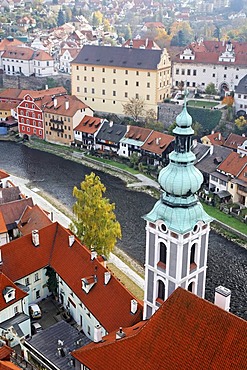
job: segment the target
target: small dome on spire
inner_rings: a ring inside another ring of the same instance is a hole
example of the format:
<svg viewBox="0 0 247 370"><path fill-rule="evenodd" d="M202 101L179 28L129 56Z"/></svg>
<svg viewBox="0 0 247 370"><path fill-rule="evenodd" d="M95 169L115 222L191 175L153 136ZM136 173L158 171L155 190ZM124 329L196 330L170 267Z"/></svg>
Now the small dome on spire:
<svg viewBox="0 0 247 370"><path fill-rule="evenodd" d="M184 107L181 113L177 116L176 121L177 126L186 128L191 126L192 124L192 118L189 114L187 110L186 101L184 103Z"/></svg>

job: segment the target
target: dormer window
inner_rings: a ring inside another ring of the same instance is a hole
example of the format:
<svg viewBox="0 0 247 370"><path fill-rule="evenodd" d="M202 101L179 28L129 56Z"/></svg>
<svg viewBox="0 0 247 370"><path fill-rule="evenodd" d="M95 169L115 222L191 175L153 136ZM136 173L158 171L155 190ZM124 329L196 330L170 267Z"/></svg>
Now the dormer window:
<svg viewBox="0 0 247 370"><path fill-rule="evenodd" d="M3 291L3 295L6 303L10 302L11 300L15 299L15 288L11 287L12 286L7 286Z"/></svg>

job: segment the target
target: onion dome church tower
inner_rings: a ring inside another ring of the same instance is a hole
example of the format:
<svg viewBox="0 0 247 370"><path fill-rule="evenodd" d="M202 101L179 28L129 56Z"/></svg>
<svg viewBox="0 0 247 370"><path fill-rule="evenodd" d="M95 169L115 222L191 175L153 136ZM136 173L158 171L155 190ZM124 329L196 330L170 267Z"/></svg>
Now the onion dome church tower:
<svg viewBox="0 0 247 370"><path fill-rule="evenodd" d="M189 290L204 299L207 262L208 242L211 218L203 209L196 194L203 182L203 177L199 170L194 167L195 155L191 152L192 138L194 132L192 128L192 117L188 114L185 100L183 111L176 117L176 126L173 132L176 137L174 150L169 156L169 164L160 171L158 181L163 191L161 197L150 212L144 216L146 223L146 250L145 273L144 319L149 318L169 296L179 286Z"/></svg>

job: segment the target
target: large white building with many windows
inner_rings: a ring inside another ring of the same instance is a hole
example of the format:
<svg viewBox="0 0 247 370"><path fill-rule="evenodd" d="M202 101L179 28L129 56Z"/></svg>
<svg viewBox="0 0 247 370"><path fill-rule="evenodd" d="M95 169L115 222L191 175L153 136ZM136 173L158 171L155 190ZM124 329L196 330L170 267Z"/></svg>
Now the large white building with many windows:
<svg viewBox="0 0 247 370"><path fill-rule="evenodd" d="M247 43L241 43L228 41L226 42L197 40L189 45L179 54L173 58L172 76L173 82L173 87L178 87L181 82L186 82L188 88L198 89L204 91L206 87L209 83L213 83L218 91L224 96L226 91L234 91L240 80L246 75L247 61Z"/></svg>

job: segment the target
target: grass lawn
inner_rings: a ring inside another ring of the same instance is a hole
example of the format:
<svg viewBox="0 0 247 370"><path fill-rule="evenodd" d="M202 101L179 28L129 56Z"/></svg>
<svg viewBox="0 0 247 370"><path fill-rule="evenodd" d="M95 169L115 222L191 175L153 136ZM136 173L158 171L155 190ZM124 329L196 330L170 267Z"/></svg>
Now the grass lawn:
<svg viewBox="0 0 247 370"><path fill-rule="evenodd" d="M216 208L202 203L205 211L212 217L233 228L246 235L247 235L247 228L246 224L245 224L232 216L226 214L220 211Z"/></svg>
<svg viewBox="0 0 247 370"><path fill-rule="evenodd" d="M112 271L116 278L118 278L122 283L135 297L141 300L143 300L144 296L144 291L138 286L126 275L121 271L113 264L112 263L108 263L107 265L110 271L111 270Z"/></svg>
<svg viewBox="0 0 247 370"><path fill-rule="evenodd" d="M117 162L112 160L96 157L86 154L85 156L93 159L100 162L108 164L113 166L127 171L133 174L137 174L140 172L132 168L125 164Z"/></svg>
<svg viewBox="0 0 247 370"><path fill-rule="evenodd" d="M213 102L203 101L189 100L187 103L187 105L192 107L203 108L203 107L208 108L214 107L220 103L218 102Z"/></svg>

